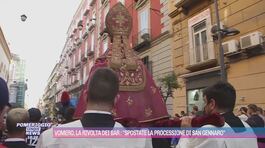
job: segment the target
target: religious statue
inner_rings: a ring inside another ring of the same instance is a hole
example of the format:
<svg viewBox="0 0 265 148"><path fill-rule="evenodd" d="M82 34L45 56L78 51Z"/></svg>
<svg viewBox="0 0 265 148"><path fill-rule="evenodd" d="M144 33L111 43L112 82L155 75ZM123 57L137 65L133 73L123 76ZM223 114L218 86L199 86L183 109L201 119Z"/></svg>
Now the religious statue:
<svg viewBox="0 0 265 148"><path fill-rule="evenodd" d="M129 38L132 28L132 18L126 8L120 3L119 3L114 6L110 10L106 17L106 23L107 31L112 40L112 45L106 52L106 53L97 59L94 66L92 67L89 75L91 76L97 68L104 67L108 67L114 70L117 74L119 78L119 92L115 99L115 104L112 113L116 120L126 126L141 127L145 126L164 127L180 127L181 121L180 119L170 119L162 96L159 90L147 69L129 45ZM203 125L210 124L220 127L224 125L224 119L218 114L214 114L210 116L195 117L192 121L192 127L199 127ZM87 90L89 79L88 79L81 93L74 117L79 118L82 116L86 108L86 99L88 94Z"/></svg>
<svg viewBox="0 0 265 148"><path fill-rule="evenodd" d="M169 117L165 104L159 90L155 84L152 78L147 69L131 47L130 48L129 38L132 28L132 18L129 13L125 6L120 3L118 3L112 7L106 17L106 28L112 41L112 45L103 56L99 57L96 61L90 72L90 77L97 68L102 67L108 67L114 70L117 74L119 78L120 87L119 92L115 100L115 106L113 110L113 114L117 120L123 118L130 118L135 119L139 122L143 123L157 120ZM75 117L77 118L81 117L84 111L85 111L86 103L85 99L87 95L87 87L89 80L88 81L82 90L80 99L75 113Z"/></svg>

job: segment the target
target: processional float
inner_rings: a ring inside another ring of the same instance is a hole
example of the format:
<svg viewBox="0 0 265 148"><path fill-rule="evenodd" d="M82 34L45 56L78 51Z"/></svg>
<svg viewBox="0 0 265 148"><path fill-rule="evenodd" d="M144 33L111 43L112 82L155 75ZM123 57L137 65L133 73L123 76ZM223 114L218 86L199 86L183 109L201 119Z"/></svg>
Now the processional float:
<svg viewBox="0 0 265 148"><path fill-rule="evenodd" d="M88 92L88 84L91 76L92 76L96 69L103 67L108 67L114 70L117 74L119 78L119 92L115 99L115 104L112 112L115 119L116 120L128 126L141 126L145 125L154 126L162 126L179 127L181 122L180 119L170 120L165 104L159 90L147 69L130 46L129 39L132 28L132 18L125 6L118 2L116 5L112 7L106 17L106 28L112 43L108 50L100 57L96 61L90 72L89 77L81 92L80 98L74 116L76 118L80 118L83 114L86 108L86 100ZM222 126L224 121L219 115L212 115L212 116L193 118L192 125L197 127L206 124L213 124L217 126Z"/></svg>

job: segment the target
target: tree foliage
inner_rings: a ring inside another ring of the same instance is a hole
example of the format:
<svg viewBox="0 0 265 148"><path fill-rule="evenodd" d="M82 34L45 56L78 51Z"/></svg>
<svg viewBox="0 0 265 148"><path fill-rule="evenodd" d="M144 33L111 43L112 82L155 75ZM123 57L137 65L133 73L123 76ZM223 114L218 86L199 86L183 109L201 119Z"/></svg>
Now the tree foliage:
<svg viewBox="0 0 265 148"><path fill-rule="evenodd" d="M175 73L173 72L157 80L160 82L160 87L161 93L163 96L165 104L166 102L169 97L173 97L173 91L176 89L180 88L180 86L177 80L177 77Z"/></svg>

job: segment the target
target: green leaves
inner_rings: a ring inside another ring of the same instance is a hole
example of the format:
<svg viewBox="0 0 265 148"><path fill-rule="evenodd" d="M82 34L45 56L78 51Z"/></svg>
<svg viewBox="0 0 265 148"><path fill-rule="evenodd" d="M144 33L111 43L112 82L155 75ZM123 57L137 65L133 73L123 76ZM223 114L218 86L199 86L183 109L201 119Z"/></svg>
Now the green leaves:
<svg viewBox="0 0 265 148"><path fill-rule="evenodd" d="M168 98L169 97L173 97L173 90L176 89L180 88L181 87L178 82L177 79L177 77L175 73L173 72L167 75L162 78L159 78L158 80L160 84L161 92L162 95L164 99L165 104Z"/></svg>
<svg viewBox="0 0 265 148"><path fill-rule="evenodd" d="M171 88L172 89L176 89L180 87L179 83L178 85L177 77L175 73L170 73L172 74L169 74L162 78L158 79L158 80L161 84L161 86L165 89Z"/></svg>

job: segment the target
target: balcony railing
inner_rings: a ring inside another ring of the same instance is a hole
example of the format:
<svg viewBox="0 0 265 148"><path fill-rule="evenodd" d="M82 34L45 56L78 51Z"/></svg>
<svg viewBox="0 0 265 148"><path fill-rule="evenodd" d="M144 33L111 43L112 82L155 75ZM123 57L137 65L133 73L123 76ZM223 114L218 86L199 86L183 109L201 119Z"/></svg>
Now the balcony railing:
<svg viewBox="0 0 265 148"><path fill-rule="evenodd" d="M201 0L181 0L177 1L177 2L175 6L178 8L182 7L181 8L183 9L183 13L185 14L189 14L188 13L191 7L195 6L196 5L201 2L203 1Z"/></svg>
<svg viewBox="0 0 265 148"><path fill-rule="evenodd" d="M87 58L88 57L90 58L94 56L94 51L91 51L91 48L88 48L87 52L88 50L87 54Z"/></svg>
<svg viewBox="0 0 265 148"><path fill-rule="evenodd" d="M81 61L78 61L75 65L78 70L79 66L81 66Z"/></svg>
<svg viewBox="0 0 265 148"><path fill-rule="evenodd" d="M90 24L89 22L89 26L88 30L90 31L94 28L96 23L95 24L95 20L91 20Z"/></svg>
<svg viewBox="0 0 265 148"><path fill-rule="evenodd" d="M83 15L86 16L87 16L90 10L90 8L88 6L87 9L86 7Z"/></svg>
<svg viewBox="0 0 265 148"><path fill-rule="evenodd" d="M79 26L83 26L83 20L79 20L79 22L77 24L77 28L79 28Z"/></svg>
<svg viewBox="0 0 265 148"><path fill-rule="evenodd" d="M80 39L79 37L75 39L75 43L77 47L78 46L82 43L82 39Z"/></svg>
<svg viewBox="0 0 265 148"><path fill-rule="evenodd" d="M85 39L86 39L86 38L88 35L88 30L86 30L83 34L82 38Z"/></svg>
<svg viewBox="0 0 265 148"><path fill-rule="evenodd" d="M133 48L137 51L145 47L150 45L151 39L152 41L151 29L143 29L143 30L134 35L133 34L132 40Z"/></svg>
<svg viewBox="0 0 265 148"><path fill-rule="evenodd" d="M68 90L70 91L74 90L78 88L80 88L84 85L83 84L82 80L77 80L73 81L73 82L70 86L69 84Z"/></svg>
<svg viewBox="0 0 265 148"><path fill-rule="evenodd" d="M101 0L101 3L102 5L108 1L109 0Z"/></svg>

